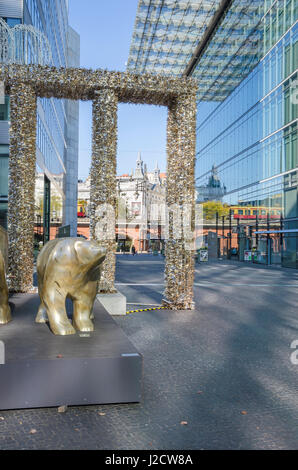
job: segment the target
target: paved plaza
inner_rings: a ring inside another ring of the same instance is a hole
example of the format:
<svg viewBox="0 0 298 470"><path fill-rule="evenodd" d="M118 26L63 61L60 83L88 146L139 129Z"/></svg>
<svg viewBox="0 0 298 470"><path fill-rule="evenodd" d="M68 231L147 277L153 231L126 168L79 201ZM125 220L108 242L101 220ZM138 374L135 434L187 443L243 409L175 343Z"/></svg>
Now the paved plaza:
<svg viewBox="0 0 298 470"><path fill-rule="evenodd" d="M144 358L144 380L143 399L141 403L77 407L69 407L65 413L58 413L57 408L10 411L0 411L0 449L267 449L298 449L298 366L291 362L291 343L298 338L298 315L297 310L298 272L294 270L254 266L236 262L219 261L196 266L195 292L196 311L155 310L130 314L115 319ZM162 299L164 259L160 256L144 255L118 255L117 260L117 288L127 296L128 310L159 305Z"/></svg>

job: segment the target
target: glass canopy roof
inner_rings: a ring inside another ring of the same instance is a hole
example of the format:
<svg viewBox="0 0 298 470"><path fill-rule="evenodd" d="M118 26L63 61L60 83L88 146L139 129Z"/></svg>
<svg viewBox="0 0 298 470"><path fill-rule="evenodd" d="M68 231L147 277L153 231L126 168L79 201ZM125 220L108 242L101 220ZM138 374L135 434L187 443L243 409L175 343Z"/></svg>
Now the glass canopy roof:
<svg viewBox="0 0 298 470"><path fill-rule="evenodd" d="M198 45L221 3L221 0L139 0L133 35L127 67L129 71L139 73L148 73L170 75L182 75L190 61ZM198 80L199 86L198 99L206 101L222 101L242 80L256 64L260 58L261 49L262 19L264 12L264 0L234 0L227 12L223 15L208 44L200 57L192 75Z"/></svg>

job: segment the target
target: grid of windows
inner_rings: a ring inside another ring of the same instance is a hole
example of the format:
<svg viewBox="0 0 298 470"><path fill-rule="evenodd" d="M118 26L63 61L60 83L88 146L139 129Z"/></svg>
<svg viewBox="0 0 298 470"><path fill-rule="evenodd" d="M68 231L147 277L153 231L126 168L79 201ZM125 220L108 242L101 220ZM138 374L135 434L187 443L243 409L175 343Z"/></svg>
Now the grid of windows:
<svg viewBox="0 0 298 470"><path fill-rule="evenodd" d="M67 19L67 8L65 0L59 1L59 10L57 10L57 2L53 1L50 8L48 0L25 0L25 2L29 16L26 13L26 9L25 7L24 19L26 23L31 23L35 27L46 35L50 43L52 51L54 63L57 66L65 66L67 62L66 57L66 36L68 20Z"/></svg>
<svg viewBox="0 0 298 470"><path fill-rule="evenodd" d="M284 216L284 229L298 227L297 155L298 98L298 45L297 0L258 0L254 1L234 0L221 18L211 38L199 57L192 75L198 82L197 145L197 162L196 169L199 200L222 198L222 202L234 205L237 217L254 217L257 225L257 215L265 219ZM199 44L208 22L220 5L211 2L139 0L139 4L127 68L132 71L181 75L186 69L195 50L195 45ZM298 240L286 236L278 241L283 244L284 264L293 267L298 266ZM202 6L214 8L211 16L195 15L193 6L194 2L196 7ZM216 188L209 183L215 178ZM268 243L267 252L269 263L270 247ZM264 243L258 244L261 251ZM288 221L289 216L297 219Z"/></svg>
<svg viewBox="0 0 298 470"><path fill-rule="evenodd" d="M192 56L197 45L202 38L220 5L221 1L193 0L139 0L138 8L128 62L128 70L136 72L160 73L170 75L181 75L184 71ZM208 46L204 52L194 73L199 82L198 93L198 99L222 101L256 64L260 57L260 39L261 31L259 27L263 12L263 0L234 0L228 11L222 17L219 25Z"/></svg>
<svg viewBox="0 0 298 470"><path fill-rule="evenodd" d="M259 205L263 205L266 198L266 192L282 191L281 183L284 179L275 177L282 173L294 170L297 166L297 128L298 106L292 96L297 82L297 44L298 26L295 22L292 27L265 56L257 66L223 103L215 107L202 102L198 103L197 183L199 187L206 185L211 174L213 165L217 166L219 179L228 191L223 201L235 204L247 200L250 205L253 201L253 193L258 197ZM268 185L259 182L268 178ZM280 194L281 206L283 199Z"/></svg>
<svg viewBox="0 0 298 470"><path fill-rule="evenodd" d="M2 198L6 199L7 198L8 192L8 180L7 176L8 172L8 167L9 149L8 145L6 145L0 144L0 202Z"/></svg>
<svg viewBox="0 0 298 470"><path fill-rule="evenodd" d="M53 138L46 129L42 121L41 120L39 115L37 115L37 146L43 156L45 166L53 175L62 174L65 170L62 165L61 158L57 149Z"/></svg>
<svg viewBox="0 0 298 470"><path fill-rule="evenodd" d="M7 96L5 96L4 101L4 103L0 103L0 121L9 121L10 117L9 99L9 97Z"/></svg>
<svg viewBox="0 0 298 470"><path fill-rule="evenodd" d="M63 164L65 156L66 143L64 139L66 123L65 100L54 99L38 98L38 106L39 112L37 130L37 145L43 156L46 167L53 175L60 174L65 171ZM68 17L66 0L59 1L59 8L57 8L57 2L52 1L50 9L48 0L26 0L24 8L24 22L31 24L45 34L50 44L54 66L63 67L67 65L66 49L67 41Z"/></svg>
<svg viewBox="0 0 298 470"><path fill-rule="evenodd" d="M70 197L63 193L68 190L66 181L67 155L66 135L69 111L66 112L66 100L53 98L48 99L37 97L37 120L36 147L37 159L36 170L37 174L35 188L35 221L38 228L35 234L36 252L38 251L39 242L55 237L56 232L53 224L62 223L62 217L65 197ZM40 53L46 49L42 46L40 40L44 40L47 46L48 55L44 61L57 67L67 67L68 58L68 34L69 30L68 17L68 0L23 0L23 17L18 19L4 18L10 27L14 27L14 37L13 62L17 58L22 63L44 63ZM7 144L5 148L0 145L0 225L7 227L8 161L9 157ZM9 121L9 97L6 97L5 102L0 104L0 121ZM76 213L68 211L66 217L72 221L75 234L76 227L74 223ZM52 205L45 219L44 209L46 200ZM77 178L75 167L69 171L69 178ZM32 28L17 27L21 23L34 26ZM7 124L1 123L1 131L7 132ZM75 111L73 110L71 116L75 119ZM50 189L45 199L46 188ZM77 39L74 47L78 47ZM72 53L78 54L77 50ZM7 135L4 140L7 142Z"/></svg>

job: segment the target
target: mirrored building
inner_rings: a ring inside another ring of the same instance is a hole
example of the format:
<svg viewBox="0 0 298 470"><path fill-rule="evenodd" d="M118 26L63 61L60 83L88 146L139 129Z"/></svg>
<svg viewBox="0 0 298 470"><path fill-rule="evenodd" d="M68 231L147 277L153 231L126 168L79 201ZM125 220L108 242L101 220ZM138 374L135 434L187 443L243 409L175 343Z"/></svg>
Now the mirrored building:
<svg viewBox="0 0 298 470"><path fill-rule="evenodd" d="M36 181L35 213L36 219L36 242L40 241L45 242L55 235L59 225L70 225L71 235L76 235L76 207L77 191L78 129L79 106L77 102L61 99L49 98L38 98L37 106ZM1 62L27 64L53 65L57 67L79 66L80 56L80 43L78 34L71 28L68 22L68 0L55 1L39 0L0 0L0 25L1 47L0 58ZM7 95L0 106L0 224L6 227L7 219L8 171L9 151L9 99ZM54 207L60 208L55 211Z"/></svg>
<svg viewBox="0 0 298 470"><path fill-rule="evenodd" d="M225 189L220 199L230 207L230 214L221 237L227 239L226 253L231 252L232 231L238 239L238 249L242 232L241 225L246 225L244 232L251 234L251 240L246 240L243 246L256 252L256 261L267 263L277 262L289 267L298 267L298 193L297 189L298 171L297 127L298 89L298 43L297 2L293 0L234 0L230 1L178 0L140 0L138 8L127 68L132 71L192 76L198 80L199 89L197 99L197 145L196 180L198 188L207 188L216 166L218 178ZM238 250L238 258L243 257Z"/></svg>

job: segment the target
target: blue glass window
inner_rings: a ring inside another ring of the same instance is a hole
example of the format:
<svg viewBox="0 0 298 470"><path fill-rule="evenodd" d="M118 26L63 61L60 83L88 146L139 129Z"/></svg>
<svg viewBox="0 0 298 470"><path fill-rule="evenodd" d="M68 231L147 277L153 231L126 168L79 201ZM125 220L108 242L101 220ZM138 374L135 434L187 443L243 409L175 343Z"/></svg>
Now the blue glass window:
<svg viewBox="0 0 298 470"><path fill-rule="evenodd" d="M0 197L3 198L7 198L8 194L8 170L9 150L9 146L7 145L0 145Z"/></svg>
<svg viewBox="0 0 298 470"><path fill-rule="evenodd" d="M5 102L4 104L0 104L0 121L7 121L11 118L9 118L10 113L9 110L10 110L9 105L9 97L7 96L5 96Z"/></svg>
<svg viewBox="0 0 298 470"><path fill-rule="evenodd" d="M7 23L9 27L13 27L17 25L22 23L22 22L21 18L12 18L6 17L2 19Z"/></svg>

